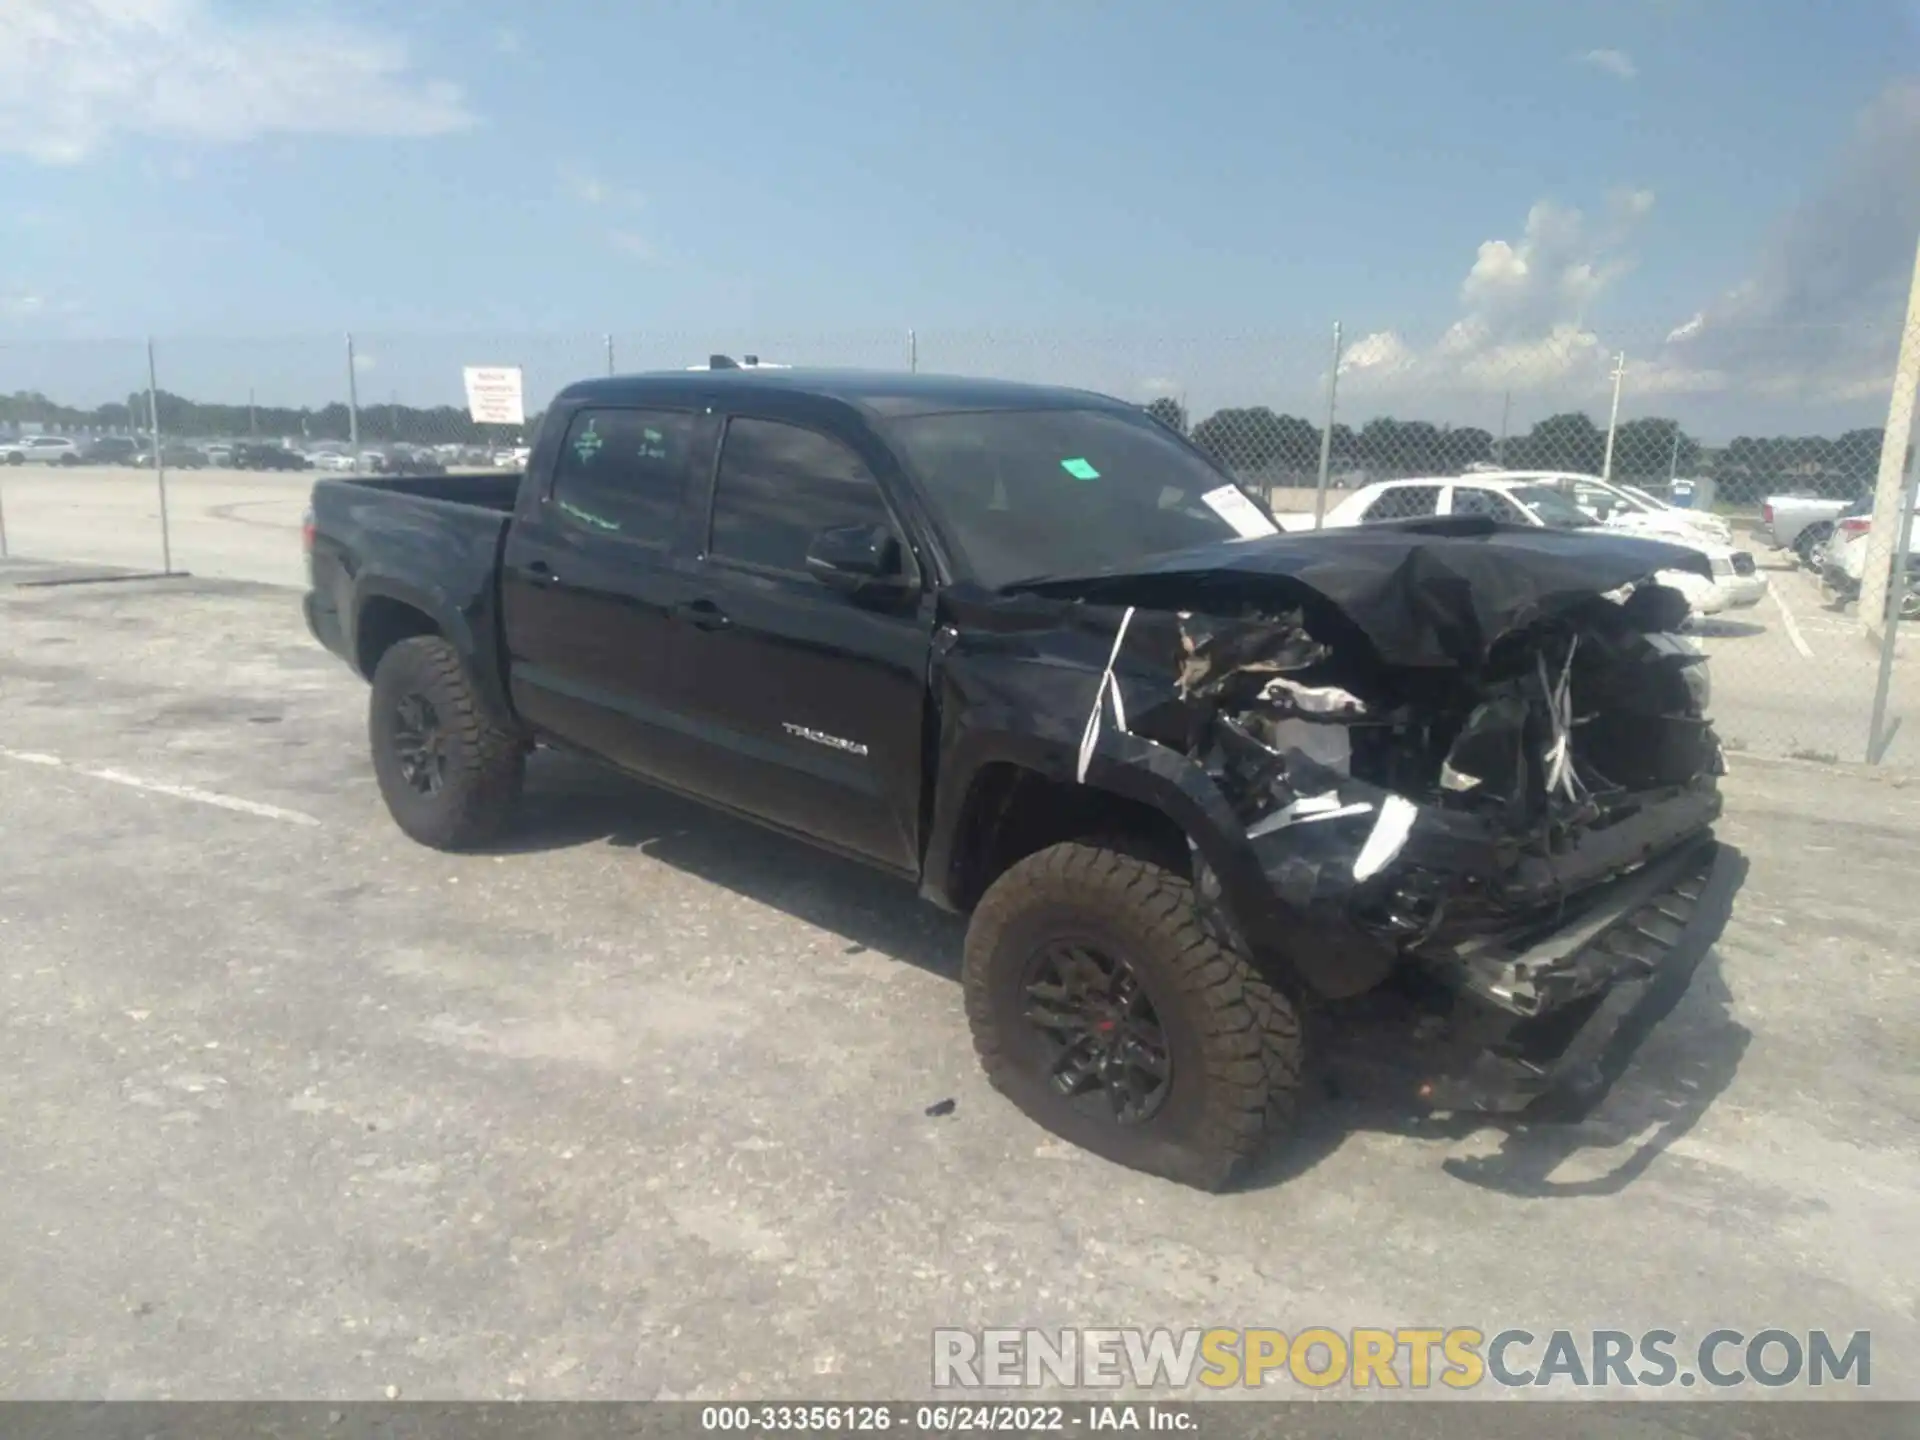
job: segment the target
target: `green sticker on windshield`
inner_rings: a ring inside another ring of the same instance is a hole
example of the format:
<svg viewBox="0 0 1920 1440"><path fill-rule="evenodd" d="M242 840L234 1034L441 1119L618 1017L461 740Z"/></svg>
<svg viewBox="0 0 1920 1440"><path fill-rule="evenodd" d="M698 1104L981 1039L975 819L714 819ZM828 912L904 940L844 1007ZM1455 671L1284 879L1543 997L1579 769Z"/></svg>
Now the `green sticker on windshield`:
<svg viewBox="0 0 1920 1440"><path fill-rule="evenodd" d="M1061 467L1070 475L1079 480L1091 480L1099 478L1099 471L1084 458L1071 458L1060 461Z"/></svg>

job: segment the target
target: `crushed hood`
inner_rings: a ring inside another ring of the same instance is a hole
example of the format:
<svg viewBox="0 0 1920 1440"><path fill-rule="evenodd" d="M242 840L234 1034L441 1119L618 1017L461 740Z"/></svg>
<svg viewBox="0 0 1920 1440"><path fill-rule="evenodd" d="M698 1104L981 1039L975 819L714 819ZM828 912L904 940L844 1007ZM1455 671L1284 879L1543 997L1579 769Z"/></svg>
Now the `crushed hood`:
<svg viewBox="0 0 1920 1440"><path fill-rule="evenodd" d="M1366 636L1385 663L1406 666L1479 666L1501 638L1667 571L1689 571L1712 579L1708 557L1684 545L1634 536L1504 525L1476 515L1422 519L1211 544L1151 557L1094 573L1040 577L1005 588L1057 598L1177 610L1223 607L1218 613L1236 613L1250 603L1303 605L1334 611Z"/></svg>

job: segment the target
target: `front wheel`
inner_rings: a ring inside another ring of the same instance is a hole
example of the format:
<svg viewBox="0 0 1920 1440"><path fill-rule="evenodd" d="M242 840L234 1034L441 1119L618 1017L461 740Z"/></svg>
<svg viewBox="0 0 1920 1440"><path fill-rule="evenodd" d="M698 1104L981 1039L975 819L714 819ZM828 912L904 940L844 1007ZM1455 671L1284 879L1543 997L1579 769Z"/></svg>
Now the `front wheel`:
<svg viewBox="0 0 1920 1440"><path fill-rule="evenodd" d="M373 676L369 717L370 744L378 785L389 810L401 830L418 842L442 850L470 850L494 838L510 818L522 784L526 748L489 713L452 644L438 635L400 640L381 657Z"/></svg>
<svg viewBox="0 0 1920 1440"><path fill-rule="evenodd" d="M1043 1127L1109 1160L1207 1190L1227 1187L1291 1119L1303 1063L1300 1027L1294 1008L1199 914L1187 879L1149 861L1087 843L1053 845L1009 868L982 897L968 932L961 978L975 1047L992 1085Z"/></svg>

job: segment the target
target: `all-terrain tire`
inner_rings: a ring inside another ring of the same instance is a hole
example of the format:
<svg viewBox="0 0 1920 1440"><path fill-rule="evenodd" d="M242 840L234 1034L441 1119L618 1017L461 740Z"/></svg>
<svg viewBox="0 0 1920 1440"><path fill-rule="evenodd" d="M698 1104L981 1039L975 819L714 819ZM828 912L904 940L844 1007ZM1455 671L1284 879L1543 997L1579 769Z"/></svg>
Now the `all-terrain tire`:
<svg viewBox="0 0 1920 1440"><path fill-rule="evenodd" d="M986 892L975 911L966 941L961 981L976 1051L993 1086L1043 1127L1107 1159L1202 1189L1218 1190L1230 1185L1291 1122L1301 1082L1303 1044L1297 1011L1197 909L1191 883L1179 874L1134 855L1082 842L1051 846L1011 866ZM1122 1125L1101 1093L1069 1097L1051 1082L1053 1051L1044 1032L1026 1019L1033 964L1051 943L1085 947L1124 962L1153 1006L1171 1062L1171 1077L1159 1107L1144 1119Z"/></svg>
<svg viewBox="0 0 1920 1440"><path fill-rule="evenodd" d="M381 658L373 675L369 714L370 747L379 788L393 819L408 836L433 848L455 851L477 848L497 836L512 815L524 776L525 746L493 717L471 680L453 644L439 636L421 636L396 642ZM442 757L438 786L429 793L408 780L400 742L403 704L424 700L436 720Z"/></svg>

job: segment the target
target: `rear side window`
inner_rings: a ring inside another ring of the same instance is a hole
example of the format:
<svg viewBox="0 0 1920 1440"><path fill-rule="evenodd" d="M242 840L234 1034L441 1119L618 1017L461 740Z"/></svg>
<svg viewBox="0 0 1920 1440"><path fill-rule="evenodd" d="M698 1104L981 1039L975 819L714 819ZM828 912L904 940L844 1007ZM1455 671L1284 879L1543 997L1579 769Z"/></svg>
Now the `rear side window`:
<svg viewBox="0 0 1920 1440"><path fill-rule="evenodd" d="M1438 506L1439 487L1430 485L1403 485L1390 488L1377 497L1367 508L1362 518L1367 522L1412 518L1436 515Z"/></svg>
<svg viewBox="0 0 1920 1440"><path fill-rule="evenodd" d="M784 571L805 573L805 557L814 533L826 527L892 524L876 481L857 454L842 442L804 427L758 419L734 418L726 428L713 503L710 553L715 556Z"/></svg>
<svg viewBox="0 0 1920 1440"><path fill-rule="evenodd" d="M656 545L668 544L679 511L686 483L694 417L680 412L591 408L575 414L555 466L552 502L565 522L589 532Z"/></svg>
<svg viewBox="0 0 1920 1440"><path fill-rule="evenodd" d="M1485 515L1503 523L1520 524L1529 523L1524 513L1499 493L1475 487L1459 486L1453 492L1452 513L1459 514Z"/></svg>

